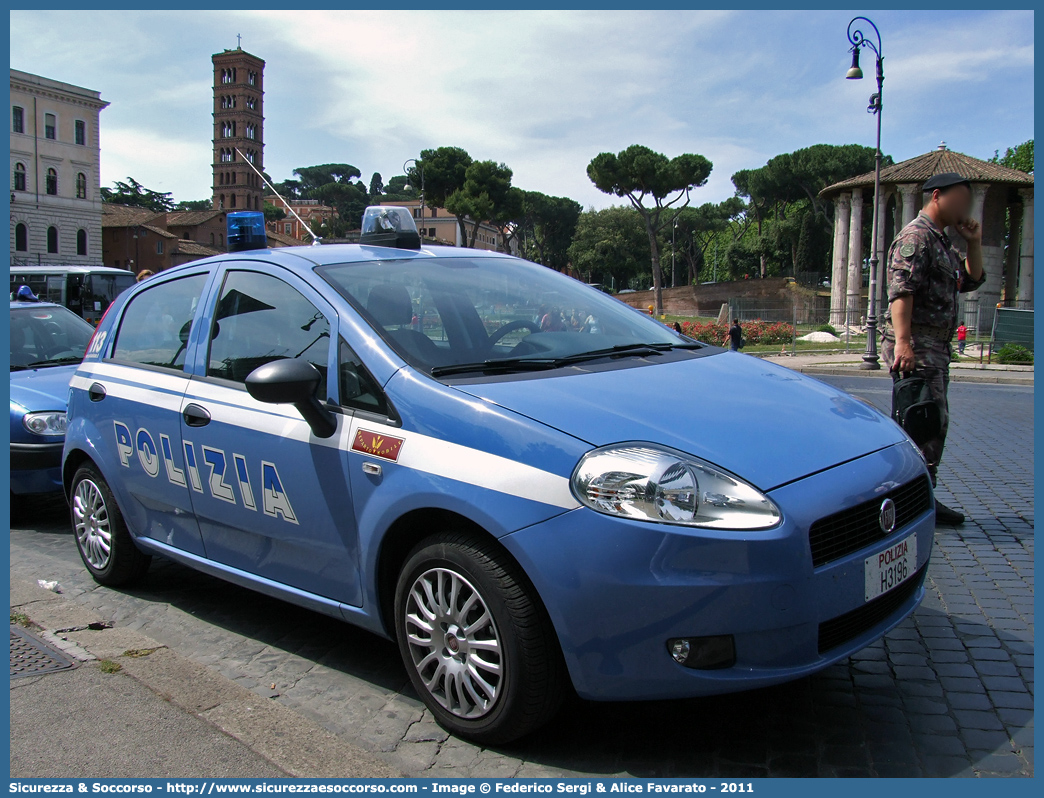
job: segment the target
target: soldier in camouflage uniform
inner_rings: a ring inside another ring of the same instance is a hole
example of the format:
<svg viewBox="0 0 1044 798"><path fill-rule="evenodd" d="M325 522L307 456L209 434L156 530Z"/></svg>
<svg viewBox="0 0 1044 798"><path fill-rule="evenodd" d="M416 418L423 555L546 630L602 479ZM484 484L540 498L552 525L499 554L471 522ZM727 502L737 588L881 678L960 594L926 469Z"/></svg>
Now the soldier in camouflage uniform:
<svg viewBox="0 0 1044 798"><path fill-rule="evenodd" d="M952 338L957 325L958 294L978 289L985 280L982 264L980 225L969 217L972 196L969 181L955 173L941 173L930 178L924 185L926 203L920 214L900 231L891 245L888 257L888 309L882 339L882 356L892 373L893 381L911 373L926 380L932 398L939 408L942 422L938 435L921 446L934 486L948 428L947 397ZM937 521L957 525L964 521L964 515L936 501ZM944 230L951 225L967 242L968 250L966 258L956 249Z"/></svg>

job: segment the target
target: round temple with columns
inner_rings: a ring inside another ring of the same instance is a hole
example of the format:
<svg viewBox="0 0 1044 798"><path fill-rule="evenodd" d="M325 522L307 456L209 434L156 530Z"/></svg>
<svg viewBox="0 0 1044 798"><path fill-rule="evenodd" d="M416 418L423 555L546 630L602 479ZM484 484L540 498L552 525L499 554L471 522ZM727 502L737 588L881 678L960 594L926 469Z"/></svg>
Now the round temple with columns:
<svg viewBox="0 0 1044 798"><path fill-rule="evenodd" d="M940 172L955 172L967 178L973 188L973 217L982 224L984 268L988 279L978 290L961 296L961 320L970 328L984 332L991 330L996 306L1033 309L1033 175L948 150L943 142L936 150L882 169L878 232L878 307L883 316L887 305L887 253L894 235L917 216L924 202L922 186L929 177ZM867 307L862 266L872 253L864 251L864 225L869 229L873 211L874 173L868 173L827 187L819 195L834 202L833 254L831 276L831 322L834 326L862 323ZM963 239L951 229L947 231L959 249L964 249Z"/></svg>

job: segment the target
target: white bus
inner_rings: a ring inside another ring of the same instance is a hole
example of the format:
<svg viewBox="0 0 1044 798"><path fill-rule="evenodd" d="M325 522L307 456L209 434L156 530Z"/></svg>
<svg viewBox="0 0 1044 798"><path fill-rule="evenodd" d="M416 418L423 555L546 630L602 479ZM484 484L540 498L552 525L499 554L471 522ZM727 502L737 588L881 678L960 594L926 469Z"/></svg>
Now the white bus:
<svg viewBox="0 0 1044 798"><path fill-rule="evenodd" d="M126 270L99 266L41 266L12 266L10 271L12 300L20 286L27 285L39 299L63 305L93 324L97 325L108 306L122 291L134 284L136 275Z"/></svg>

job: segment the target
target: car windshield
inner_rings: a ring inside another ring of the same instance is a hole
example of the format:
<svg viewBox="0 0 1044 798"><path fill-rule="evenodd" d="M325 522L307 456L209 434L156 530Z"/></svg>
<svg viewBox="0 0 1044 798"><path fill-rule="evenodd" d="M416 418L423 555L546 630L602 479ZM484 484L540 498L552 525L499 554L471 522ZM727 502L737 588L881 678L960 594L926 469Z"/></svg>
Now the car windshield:
<svg viewBox="0 0 1044 798"><path fill-rule="evenodd" d="M546 267L515 258L474 258L461 256L350 263L322 266L316 271L344 296L409 364L436 376L472 371L487 372L552 368L585 359L648 354L677 347L694 348L700 345L600 291Z"/></svg>
<svg viewBox="0 0 1044 798"><path fill-rule="evenodd" d="M81 361L94 330L92 326L64 307L27 305L23 307L12 307L10 313L10 367L12 371L77 363Z"/></svg>

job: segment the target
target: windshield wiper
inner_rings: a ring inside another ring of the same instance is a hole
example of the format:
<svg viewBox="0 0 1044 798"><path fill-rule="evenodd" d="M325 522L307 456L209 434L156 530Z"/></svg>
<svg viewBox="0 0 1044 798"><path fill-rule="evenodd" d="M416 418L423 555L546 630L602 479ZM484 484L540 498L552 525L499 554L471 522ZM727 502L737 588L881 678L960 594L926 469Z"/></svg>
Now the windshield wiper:
<svg viewBox="0 0 1044 798"><path fill-rule="evenodd" d="M675 349L701 349L704 345L696 342L675 344L667 343L644 343L626 344L555 358L516 358L494 359L477 362L433 367L431 371L432 377L437 377L463 373L480 372L494 373L499 372L548 370L583 361L607 357L622 356L639 356L657 354Z"/></svg>
<svg viewBox="0 0 1044 798"><path fill-rule="evenodd" d="M66 357L34 361L23 368L32 368L52 366L63 365L71 363L78 363L82 361L83 356L68 356Z"/></svg>
<svg viewBox="0 0 1044 798"><path fill-rule="evenodd" d="M646 343L624 344L562 357L556 359L557 364L562 365L606 357L625 356L640 356L652 354L658 354L675 349L698 349L704 347L700 343L693 342L689 343Z"/></svg>
<svg viewBox="0 0 1044 798"><path fill-rule="evenodd" d="M490 373L520 371L531 371L550 369L557 367L557 360L545 358L508 358L496 360L440 366L433 367L430 373L434 377L473 372L486 372Z"/></svg>

